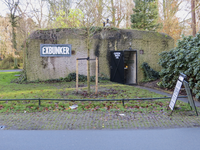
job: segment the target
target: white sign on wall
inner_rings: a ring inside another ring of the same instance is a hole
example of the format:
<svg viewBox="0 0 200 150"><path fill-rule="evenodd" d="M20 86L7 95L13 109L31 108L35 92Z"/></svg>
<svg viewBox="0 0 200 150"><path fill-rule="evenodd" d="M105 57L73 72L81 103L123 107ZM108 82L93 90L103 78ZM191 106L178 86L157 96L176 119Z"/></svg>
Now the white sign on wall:
<svg viewBox="0 0 200 150"><path fill-rule="evenodd" d="M40 56L43 57L70 57L71 55L71 45L69 44L40 44Z"/></svg>

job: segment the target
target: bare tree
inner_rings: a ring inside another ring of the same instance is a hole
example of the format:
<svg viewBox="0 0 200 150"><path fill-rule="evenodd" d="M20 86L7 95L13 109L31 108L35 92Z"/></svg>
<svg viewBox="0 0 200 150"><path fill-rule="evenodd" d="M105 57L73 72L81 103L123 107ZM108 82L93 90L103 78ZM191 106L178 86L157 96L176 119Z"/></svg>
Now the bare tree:
<svg viewBox="0 0 200 150"><path fill-rule="evenodd" d="M10 12L10 20L12 28L12 38L13 48L17 49L16 36L15 27L16 29L17 24L17 20L16 11L19 4L19 0L15 1L16 0L4 0L4 2L7 6Z"/></svg>
<svg viewBox="0 0 200 150"><path fill-rule="evenodd" d="M49 12L49 19L50 21L54 21L56 16L57 18L59 15L58 13L61 9L64 13L65 17L67 17L72 4L72 1L70 0L44 0L48 2L49 8L48 6Z"/></svg>
<svg viewBox="0 0 200 150"><path fill-rule="evenodd" d="M178 17L176 16L177 14L180 10L180 5L182 4L183 0L164 0L160 3L159 7L160 9L160 17L159 21L163 26L159 31L167 34L174 38L176 42L179 39L181 34L183 30L183 28L180 23Z"/></svg>
<svg viewBox="0 0 200 150"><path fill-rule="evenodd" d="M200 4L199 0L182 0L184 3L184 8L186 12L189 12L184 17L180 23L182 23L184 27L184 34L191 35L191 33L194 37L195 36L197 27L200 27L200 21L199 23L200 15ZM187 16L191 15L191 18Z"/></svg>
<svg viewBox="0 0 200 150"><path fill-rule="evenodd" d="M104 19L105 17L110 18L112 26L117 27L130 27L130 16L133 12L132 9L134 8L134 4L133 0L108 0L105 2L106 8L106 13L104 15Z"/></svg>
<svg viewBox="0 0 200 150"><path fill-rule="evenodd" d="M47 10L47 6L45 0L27 0L27 1L29 5L30 12L28 13L30 18L34 18L37 22L38 26L38 28L45 28L47 25L47 21L48 21L47 17L48 15Z"/></svg>
<svg viewBox="0 0 200 150"><path fill-rule="evenodd" d="M196 21L195 8L195 0L191 0L191 9L192 23L192 35L195 36L196 34Z"/></svg>
<svg viewBox="0 0 200 150"><path fill-rule="evenodd" d="M98 1L92 0L85 0L80 3L79 2L78 8L81 9L84 14L84 18L81 23L82 28L81 31L85 36L86 40L87 56L87 79L88 93L90 93L90 55L91 43L92 37L96 31L96 27L94 27L94 26L97 21L98 17L95 16L97 11L96 6L97 6L96 3Z"/></svg>
<svg viewBox="0 0 200 150"><path fill-rule="evenodd" d="M126 22L125 26L126 28L130 28L131 26L131 15L133 12L134 4L133 0L126 0L125 3L125 7L124 5L125 9L125 24Z"/></svg>
<svg viewBox="0 0 200 150"><path fill-rule="evenodd" d="M10 55L14 54L14 50L12 46L12 40L11 42L12 32L12 27L10 21L7 17L0 17L0 56L2 60L6 55L12 54Z"/></svg>
<svg viewBox="0 0 200 150"><path fill-rule="evenodd" d="M17 17L16 14L17 8L19 4L19 0L4 0L4 2L8 8L10 12L9 11L10 15L9 13L10 17L10 20L12 28L12 43L13 47L17 52L17 48L16 35L17 19L18 15ZM17 59L15 59L15 61L14 68L18 68L17 63Z"/></svg>

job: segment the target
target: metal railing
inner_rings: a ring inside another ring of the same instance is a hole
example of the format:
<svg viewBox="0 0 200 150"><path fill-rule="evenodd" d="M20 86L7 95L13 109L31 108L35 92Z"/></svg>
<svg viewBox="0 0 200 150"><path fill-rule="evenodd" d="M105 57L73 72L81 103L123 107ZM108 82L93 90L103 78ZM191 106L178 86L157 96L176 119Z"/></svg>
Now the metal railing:
<svg viewBox="0 0 200 150"><path fill-rule="evenodd" d="M25 101L27 100L36 101L34 100L38 101L38 105L40 106L41 105L41 101L49 100L52 101L122 101L124 107L124 103L125 101L138 100L149 100L164 99L171 99L171 97L158 97L156 98L138 98L122 99L58 99L42 98L38 98L22 99L0 99L0 101ZM180 96L177 98L187 98L187 96Z"/></svg>

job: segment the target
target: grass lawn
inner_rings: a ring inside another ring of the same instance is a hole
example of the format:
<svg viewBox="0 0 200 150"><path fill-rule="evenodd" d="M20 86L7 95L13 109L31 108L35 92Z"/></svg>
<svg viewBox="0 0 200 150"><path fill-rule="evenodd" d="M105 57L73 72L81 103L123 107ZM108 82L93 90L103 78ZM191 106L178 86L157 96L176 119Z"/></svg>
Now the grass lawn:
<svg viewBox="0 0 200 150"><path fill-rule="evenodd" d="M89 95L87 92L87 82L79 82L79 93L76 95L75 82L58 82L54 83L50 82L48 83L40 82L21 84L11 83L11 80L15 79L16 72L0 72L0 99L15 99L40 98L71 99L113 99L113 101L94 102L88 101L83 102L63 101L41 101L41 107L38 106L38 101L32 101L28 100L20 101L0 101L0 112L3 113L7 112L12 113L21 112L56 111L80 111L84 110L97 111L123 111L146 112L165 112L168 106L170 99L164 100L159 100L151 101L153 100L143 101L129 101L125 102L124 108L121 101L115 101L114 99L144 98L163 97L165 96L132 86L114 83L109 81L100 81L99 86L99 90L98 95L93 94L95 90L94 86L95 82L91 82L91 92ZM177 101L176 106L181 108L179 111L191 110L189 106L183 102ZM79 106L73 110L68 107L75 104Z"/></svg>

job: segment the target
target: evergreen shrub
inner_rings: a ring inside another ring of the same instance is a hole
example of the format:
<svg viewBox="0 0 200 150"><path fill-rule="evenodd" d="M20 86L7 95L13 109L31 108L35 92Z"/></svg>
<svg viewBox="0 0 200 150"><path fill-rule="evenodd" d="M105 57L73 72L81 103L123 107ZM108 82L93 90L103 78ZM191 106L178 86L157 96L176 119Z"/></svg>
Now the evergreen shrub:
<svg viewBox="0 0 200 150"><path fill-rule="evenodd" d="M141 66L142 69L144 74L144 81L146 82L155 80L160 78L159 74L160 73L156 71L151 68L148 64L149 63L144 62Z"/></svg>
<svg viewBox="0 0 200 150"><path fill-rule="evenodd" d="M162 69L160 73L161 78L162 78L160 83L158 84L161 86L167 88L174 88L177 80L180 73L182 73L186 74L188 79L189 85L192 90L192 92L196 99L200 99L200 33L197 33L195 37L190 36L186 37L184 36L183 35L182 40L178 40L177 47L167 52L166 51L159 54L161 57L159 61L159 63L162 67Z"/></svg>

